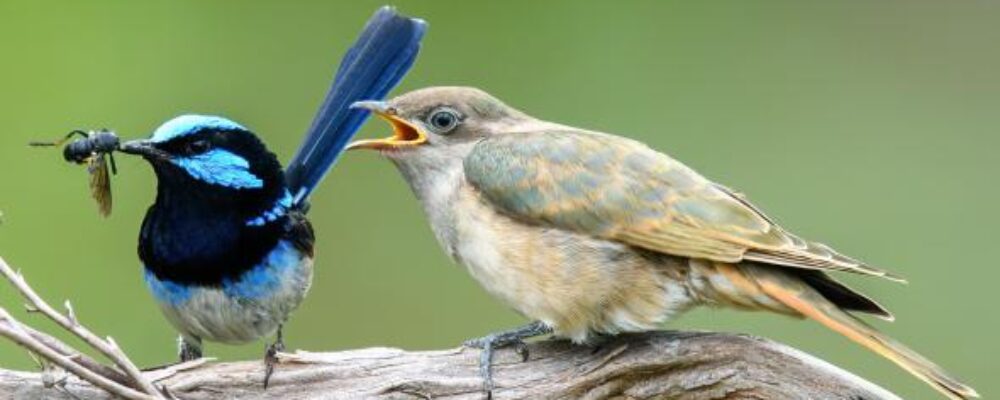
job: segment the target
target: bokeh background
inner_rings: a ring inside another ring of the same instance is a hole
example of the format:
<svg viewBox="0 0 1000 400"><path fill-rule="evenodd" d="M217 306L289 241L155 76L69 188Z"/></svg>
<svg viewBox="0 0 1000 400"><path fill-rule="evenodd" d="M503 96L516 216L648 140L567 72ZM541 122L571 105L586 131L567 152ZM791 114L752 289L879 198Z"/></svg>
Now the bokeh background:
<svg viewBox="0 0 1000 400"><path fill-rule="evenodd" d="M1000 148L1000 3L993 1L731 1L713 2L398 2L402 12L428 19L431 27L417 65L396 93L431 85L475 85L538 117L637 138L684 161L716 180L742 190L788 228L910 278L909 286L851 276L840 277L876 297L897 314L897 323L874 323L966 379L988 398L1000 391L997 379L997 293L1000 265L993 254L998 245ZM27 148L28 140L54 138L74 128L110 127L125 137L146 136L164 120L185 112L224 114L254 129L284 161L291 157L325 91L340 57L380 1L265 2L243 1L72 2L3 0L0 4L0 179L0 252L54 305L71 298L79 317L99 333L110 334L143 366L175 360L174 334L145 290L135 247L140 221L155 192L154 176L143 161L120 156L114 184L115 210L109 219L99 218L88 194L85 170L63 163L57 151ZM318 234L318 268L313 291L285 330L291 348L332 350L381 345L417 349L453 347L468 338L524 322L486 294L440 251L416 202L392 166L372 153L346 154L314 196L312 218ZM700 310L684 316L669 327L754 333L796 346L913 399L937 396L893 365L813 323L757 313ZM260 357L264 343L234 347L209 344L207 354L229 360ZM0 341L0 368L33 368L25 351ZM51 329L40 317L25 315L11 288L0 283L0 303L26 320ZM362 129L360 136L384 135L386 127L377 122Z"/></svg>

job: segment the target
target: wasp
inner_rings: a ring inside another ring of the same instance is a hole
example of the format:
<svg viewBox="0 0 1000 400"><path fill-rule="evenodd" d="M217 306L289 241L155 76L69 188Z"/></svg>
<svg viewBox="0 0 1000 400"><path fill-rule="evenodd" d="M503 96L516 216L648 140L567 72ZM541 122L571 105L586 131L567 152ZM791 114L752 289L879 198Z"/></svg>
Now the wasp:
<svg viewBox="0 0 1000 400"><path fill-rule="evenodd" d="M109 164L111 174L117 174L117 169L113 155L113 152L119 149L120 141L117 135L112 131L105 129L101 129L88 132L80 130L71 131L62 139L50 142L30 142L31 146L53 147L62 145L75 136L80 137L64 146L63 151L64 160L78 164L86 164L90 177L90 184L91 194L97 203L100 214L106 217L110 214L112 206L112 198L110 185Z"/></svg>

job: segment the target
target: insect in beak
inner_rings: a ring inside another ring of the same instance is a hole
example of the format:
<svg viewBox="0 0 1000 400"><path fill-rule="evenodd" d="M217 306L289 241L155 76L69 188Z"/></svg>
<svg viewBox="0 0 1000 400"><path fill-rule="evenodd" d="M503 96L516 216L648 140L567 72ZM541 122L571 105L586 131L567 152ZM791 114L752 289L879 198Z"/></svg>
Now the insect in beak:
<svg viewBox="0 0 1000 400"><path fill-rule="evenodd" d="M32 146L52 147L65 145L63 149L64 160L77 164L86 164L90 177L90 185L92 197L97 201L100 214L106 217L110 214L112 206L112 199L108 167L109 161L111 174L117 174L117 167L112 153L120 148L119 139L115 133L109 130L102 129L88 132L80 130L74 130L61 139L50 142L35 141L28 144ZM73 136L80 136L80 138L72 142L65 144Z"/></svg>

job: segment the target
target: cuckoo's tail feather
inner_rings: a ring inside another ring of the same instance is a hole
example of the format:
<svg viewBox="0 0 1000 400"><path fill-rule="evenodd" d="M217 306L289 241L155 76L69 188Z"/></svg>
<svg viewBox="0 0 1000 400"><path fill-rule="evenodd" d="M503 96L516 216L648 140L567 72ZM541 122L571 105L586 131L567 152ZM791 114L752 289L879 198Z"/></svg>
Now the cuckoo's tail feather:
<svg viewBox="0 0 1000 400"><path fill-rule="evenodd" d="M890 360L930 385L951 399L960 400L980 397L975 390L957 379L929 360L843 310L797 277L782 272L764 268L747 267L746 271L750 273L764 293L806 317L813 319L859 344Z"/></svg>
<svg viewBox="0 0 1000 400"><path fill-rule="evenodd" d="M861 293L835 280L824 271L806 270L789 270L788 272L794 274L828 300L841 309L846 311L866 313L888 321L893 321L894 317L887 309L875 301Z"/></svg>
<svg viewBox="0 0 1000 400"><path fill-rule="evenodd" d="M334 163L358 129L369 115L369 111L348 107L355 102L363 100L381 99L399 82L415 61L427 25L424 21L403 16L390 7L383 7L375 13L355 42L345 55L335 76L334 81L313 121L301 146L286 169L286 182L293 197L294 206L303 207L308 196Z"/></svg>

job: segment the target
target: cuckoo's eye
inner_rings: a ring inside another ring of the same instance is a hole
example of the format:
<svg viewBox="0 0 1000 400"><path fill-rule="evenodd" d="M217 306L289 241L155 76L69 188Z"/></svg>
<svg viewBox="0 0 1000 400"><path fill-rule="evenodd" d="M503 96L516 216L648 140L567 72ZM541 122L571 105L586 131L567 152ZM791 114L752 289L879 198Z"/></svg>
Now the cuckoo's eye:
<svg viewBox="0 0 1000 400"><path fill-rule="evenodd" d="M185 149L188 154L201 154L207 151L211 148L211 144L208 140L203 139L197 140L188 143Z"/></svg>
<svg viewBox="0 0 1000 400"><path fill-rule="evenodd" d="M460 114L455 110L447 107L443 107L435 110L428 116L427 121L432 130L439 134L446 134L453 130L461 121Z"/></svg>

